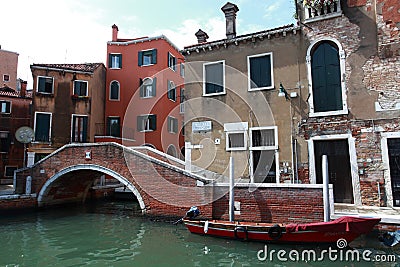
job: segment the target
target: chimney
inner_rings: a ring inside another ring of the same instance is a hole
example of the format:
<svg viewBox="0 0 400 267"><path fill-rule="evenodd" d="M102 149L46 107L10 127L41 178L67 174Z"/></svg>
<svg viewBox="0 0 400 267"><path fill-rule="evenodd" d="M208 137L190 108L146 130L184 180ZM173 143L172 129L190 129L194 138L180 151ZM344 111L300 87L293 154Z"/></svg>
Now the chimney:
<svg viewBox="0 0 400 267"><path fill-rule="evenodd" d="M207 40L209 37L206 32L205 32L200 29L195 33L195 35L197 38L199 44L202 43L207 42Z"/></svg>
<svg viewBox="0 0 400 267"><path fill-rule="evenodd" d="M113 42L117 41L118 37L118 28L114 23L112 26L112 40Z"/></svg>
<svg viewBox="0 0 400 267"><path fill-rule="evenodd" d="M231 39L236 37L236 14L239 9L236 5L229 2L228 2L220 9L224 12L226 20L226 33L227 39Z"/></svg>
<svg viewBox="0 0 400 267"><path fill-rule="evenodd" d="M26 95L27 85L27 81L20 80L21 84L21 88L20 95L21 97L25 97Z"/></svg>

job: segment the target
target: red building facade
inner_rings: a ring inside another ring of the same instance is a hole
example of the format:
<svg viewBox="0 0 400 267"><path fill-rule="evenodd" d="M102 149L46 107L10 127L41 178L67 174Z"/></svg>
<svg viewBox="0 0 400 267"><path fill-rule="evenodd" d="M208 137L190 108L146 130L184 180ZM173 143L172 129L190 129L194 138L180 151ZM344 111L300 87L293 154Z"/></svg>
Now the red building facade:
<svg viewBox="0 0 400 267"><path fill-rule="evenodd" d="M112 141L131 146L147 145L179 158L183 143L182 127L183 123L183 111L180 107L183 99L184 68L183 64L184 60L177 47L164 36L148 37L133 39L118 39L118 26L112 25L112 41L107 42L107 64L105 118L105 135L96 137L96 142Z"/></svg>

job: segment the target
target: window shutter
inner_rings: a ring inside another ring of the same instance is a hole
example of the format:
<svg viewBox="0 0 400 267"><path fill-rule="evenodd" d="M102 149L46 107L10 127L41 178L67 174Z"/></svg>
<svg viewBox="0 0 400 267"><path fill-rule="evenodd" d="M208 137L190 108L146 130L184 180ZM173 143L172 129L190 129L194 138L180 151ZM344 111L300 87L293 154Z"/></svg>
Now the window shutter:
<svg viewBox="0 0 400 267"><path fill-rule="evenodd" d="M172 132L173 129L171 127L171 122L172 118L168 116L167 119L167 128L168 132Z"/></svg>
<svg viewBox="0 0 400 267"><path fill-rule="evenodd" d="M167 56L168 67L171 67L171 62L170 60L171 56L171 55L168 51Z"/></svg>
<svg viewBox="0 0 400 267"><path fill-rule="evenodd" d="M150 129L155 131L156 129L156 115L149 115L150 125Z"/></svg>
<svg viewBox="0 0 400 267"><path fill-rule="evenodd" d="M157 81L156 83L157 79L156 77L153 78L152 91L152 96L156 96L156 87Z"/></svg>
<svg viewBox="0 0 400 267"><path fill-rule="evenodd" d="M139 79L139 83L140 97L144 97L145 95L145 86L143 86L143 81L140 77Z"/></svg>
<svg viewBox="0 0 400 267"><path fill-rule="evenodd" d="M144 52L140 51L138 53L138 66L142 66L143 64L143 53Z"/></svg>
<svg viewBox="0 0 400 267"><path fill-rule="evenodd" d="M119 68L122 68L122 54L120 54L119 57Z"/></svg>
<svg viewBox="0 0 400 267"><path fill-rule="evenodd" d="M11 113L11 102L7 102L9 101L5 102L6 104L6 111L7 113Z"/></svg>
<svg viewBox="0 0 400 267"><path fill-rule="evenodd" d="M176 119L174 119L173 132L176 133L178 132L178 120Z"/></svg>
<svg viewBox="0 0 400 267"><path fill-rule="evenodd" d="M87 142L88 132L88 117L84 116L83 118L82 116L83 122L82 137L82 142Z"/></svg>
<svg viewBox="0 0 400 267"><path fill-rule="evenodd" d="M155 64L157 63L157 49L153 49L152 52L152 62L150 63Z"/></svg>
<svg viewBox="0 0 400 267"><path fill-rule="evenodd" d="M108 66L110 69L112 66L112 54L111 53L109 54L108 63L109 63Z"/></svg>
<svg viewBox="0 0 400 267"><path fill-rule="evenodd" d="M106 134L107 136L111 136L111 118L107 118L106 127Z"/></svg>
<svg viewBox="0 0 400 267"><path fill-rule="evenodd" d="M171 99L171 87L170 82L171 81L167 80L167 95L168 99Z"/></svg>
<svg viewBox="0 0 400 267"><path fill-rule="evenodd" d="M143 116L137 116L137 129L139 132L144 130L142 126Z"/></svg>

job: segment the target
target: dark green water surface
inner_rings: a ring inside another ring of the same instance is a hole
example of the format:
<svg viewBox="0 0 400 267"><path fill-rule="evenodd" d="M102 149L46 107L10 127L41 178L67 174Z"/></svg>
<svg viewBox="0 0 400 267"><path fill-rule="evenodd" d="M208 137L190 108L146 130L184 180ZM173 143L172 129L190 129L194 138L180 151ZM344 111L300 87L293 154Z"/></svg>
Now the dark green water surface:
<svg viewBox="0 0 400 267"><path fill-rule="evenodd" d="M136 214L134 205L128 202L108 202L78 207L62 207L34 212L14 214L0 214L0 266L158 266L400 266L399 248L389 248L382 245L376 240L376 234L361 238L351 243L352 247L360 252L371 250L372 254L371 261L341 259L338 251L338 258L333 261L327 256L322 260L304 260L294 261L289 259L288 255L292 250L301 251L315 249L317 252L327 248L309 246L291 245L280 246L276 245L266 245L262 243L235 241L190 234L182 224L176 226L171 223L159 221L154 221ZM278 260L276 253L272 259L259 260L257 256L258 251L267 249L269 254L272 250L279 251L285 251L287 261ZM376 261L373 257L378 254L387 258L394 254L394 259L384 263Z"/></svg>

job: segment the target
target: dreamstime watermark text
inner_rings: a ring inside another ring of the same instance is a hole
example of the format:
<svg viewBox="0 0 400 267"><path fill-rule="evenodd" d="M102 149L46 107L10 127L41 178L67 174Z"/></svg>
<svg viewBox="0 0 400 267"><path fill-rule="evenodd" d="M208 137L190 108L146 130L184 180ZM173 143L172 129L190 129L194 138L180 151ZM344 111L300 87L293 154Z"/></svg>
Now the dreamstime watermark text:
<svg viewBox="0 0 400 267"><path fill-rule="evenodd" d="M310 249L301 250L301 251L294 249L288 251L283 249L279 250L273 249L269 250L267 245L262 249L257 252L257 257L259 261L271 261L269 262L278 261L285 262L289 261L294 262L318 262L327 261L338 262L336 261L345 262L396 262L396 255L376 254L372 251L367 249L365 250L360 250L347 248L347 242L344 238L337 241L337 248L330 247L327 249L320 250Z"/></svg>

